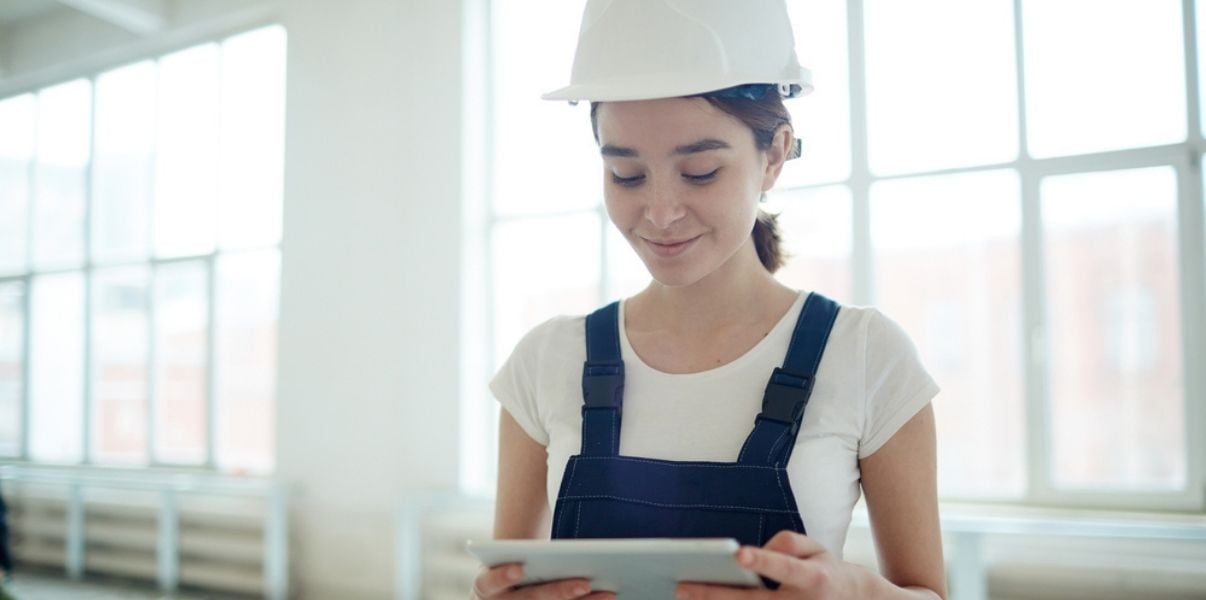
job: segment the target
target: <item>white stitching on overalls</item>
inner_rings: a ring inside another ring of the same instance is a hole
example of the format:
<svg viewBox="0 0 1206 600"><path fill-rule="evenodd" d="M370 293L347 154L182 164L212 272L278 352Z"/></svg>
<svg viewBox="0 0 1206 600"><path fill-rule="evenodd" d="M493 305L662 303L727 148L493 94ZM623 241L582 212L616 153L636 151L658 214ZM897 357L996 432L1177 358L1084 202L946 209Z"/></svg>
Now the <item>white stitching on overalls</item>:
<svg viewBox="0 0 1206 600"><path fill-rule="evenodd" d="M576 516L574 532L574 537L577 538L579 534L582 508L582 502L578 501L576 504Z"/></svg>
<svg viewBox="0 0 1206 600"><path fill-rule="evenodd" d="M793 511L779 509L744 506L719 505L709 504L679 504L663 503L611 495L584 495L580 496L567 496L562 500L593 500L602 499L641 504L665 508L705 508L726 509L752 512L757 511L761 512L782 513L789 514Z"/></svg>
<svg viewBox="0 0 1206 600"><path fill-rule="evenodd" d="M577 456L577 460L619 460L671 466L678 468L719 468L724 469L741 468L775 470L778 468L772 466L758 465L747 465L732 463L704 464L686 464L676 461L662 461L643 459L637 457L617 456Z"/></svg>
<svg viewBox="0 0 1206 600"><path fill-rule="evenodd" d="M746 451L750 442L752 435L748 435L739 453L738 462L740 463L743 459ZM757 427L757 423L755 423L755 430Z"/></svg>
<svg viewBox="0 0 1206 600"><path fill-rule="evenodd" d="M611 430L611 454L614 455L618 454L618 445L619 441L616 432L616 422L618 418L618 411L614 410L612 411Z"/></svg>
<svg viewBox="0 0 1206 600"><path fill-rule="evenodd" d="M776 512L792 512L790 509L790 503L788 502L787 495L782 482L781 475L783 471L777 469L776 474L776 482L777 482L782 495L783 503L785 510Z"/></svg>
<svg viewBox="0 0 1206 600"><path fill-rule="evenodd" d="M789 428L784 429L772 444L768 453L766 460L769 464L771 461L771 459L774 454L777 447L790 430L790 426Z"/></svg>
<svg viewBox="0 0 1206 600"><path fill-rule="evenodd" d="M830 316L828 326L820 343L821 352L818 352L812 368L812 375L815 381L817 370L829 337L831 333L833 325L839 312L835 310Z"/></svg>

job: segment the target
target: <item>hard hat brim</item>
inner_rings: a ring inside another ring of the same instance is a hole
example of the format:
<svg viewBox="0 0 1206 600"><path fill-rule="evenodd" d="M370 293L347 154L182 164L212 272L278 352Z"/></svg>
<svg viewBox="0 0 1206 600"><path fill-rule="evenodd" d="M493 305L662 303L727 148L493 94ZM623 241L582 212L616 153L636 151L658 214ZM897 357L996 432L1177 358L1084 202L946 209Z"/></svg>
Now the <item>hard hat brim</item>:
<svg viewBox="0 0 1206 600"><path fill-rule="evenodd" d="M604 102L632 101L694 96L749 83L765 83L790 84L799 90L787 97L794 98L806 95L813 91L811 77L807 76L789 81L763 82L735 82L705 86L693 85L676 85L670 81L659 85L646 84L630 86L634 89L625 89L612 83L598 84L574 84L543 94L540 98L547 100L577 102L581 101Z"/></svg>

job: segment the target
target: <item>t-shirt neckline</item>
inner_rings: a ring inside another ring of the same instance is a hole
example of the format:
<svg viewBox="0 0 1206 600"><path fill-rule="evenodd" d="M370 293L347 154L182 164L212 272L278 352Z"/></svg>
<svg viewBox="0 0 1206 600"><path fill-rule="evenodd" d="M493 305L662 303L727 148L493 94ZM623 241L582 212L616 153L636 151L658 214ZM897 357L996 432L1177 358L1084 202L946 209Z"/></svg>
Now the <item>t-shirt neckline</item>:
<svg viewBox="0 0 1206 600"><path fill-rule="evenodd" d="M621 357L627 368L635 367L659 377L672 378L700 378L721 375L738 368L753 359L763 351L766 345L773 343L772 339L777 339L784 329L793 329L805 300L811 293L800 290L797 294L797 298L768 334L740 356L724 364L706 370L689 373L668 373L647 365L631 346L624 323L628 298L623 299L620 304L618 319L621 348Z"/></svg>

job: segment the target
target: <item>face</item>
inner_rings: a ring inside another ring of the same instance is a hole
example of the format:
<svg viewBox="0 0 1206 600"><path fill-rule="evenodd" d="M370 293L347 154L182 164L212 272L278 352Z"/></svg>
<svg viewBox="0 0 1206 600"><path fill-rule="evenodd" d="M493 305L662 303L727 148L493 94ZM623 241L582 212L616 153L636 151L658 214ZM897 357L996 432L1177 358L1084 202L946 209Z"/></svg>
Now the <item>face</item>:
<svg viewBox="0 0 1206 600"><path fill-rule="evenodd" d="M603 103L597 108L596 121L603 162L605 203L611 220L636 251L655 280L666 286L688 286L720 271L741 268L759 268L751 237L762 192L770 188L778 172L774 159L756 148L751 130L743 122L698 98L674 98L644 101Z"/></svg>

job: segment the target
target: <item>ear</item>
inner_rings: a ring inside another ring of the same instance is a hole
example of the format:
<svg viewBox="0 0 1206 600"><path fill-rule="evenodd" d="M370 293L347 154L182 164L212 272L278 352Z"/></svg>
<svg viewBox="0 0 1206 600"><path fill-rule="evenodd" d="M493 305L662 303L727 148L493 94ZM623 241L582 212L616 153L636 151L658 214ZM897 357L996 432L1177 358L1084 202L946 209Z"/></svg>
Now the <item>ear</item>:
<svg viewBox="0 0 1206 600"><path fill-rule="evenodd" d="M770 147L766 151L767 162L764 173L762 188L763 192L769 191L773 186L794 149L795 141L793 132L790 126L785 124L779 126L776 130Z"/></svg>

